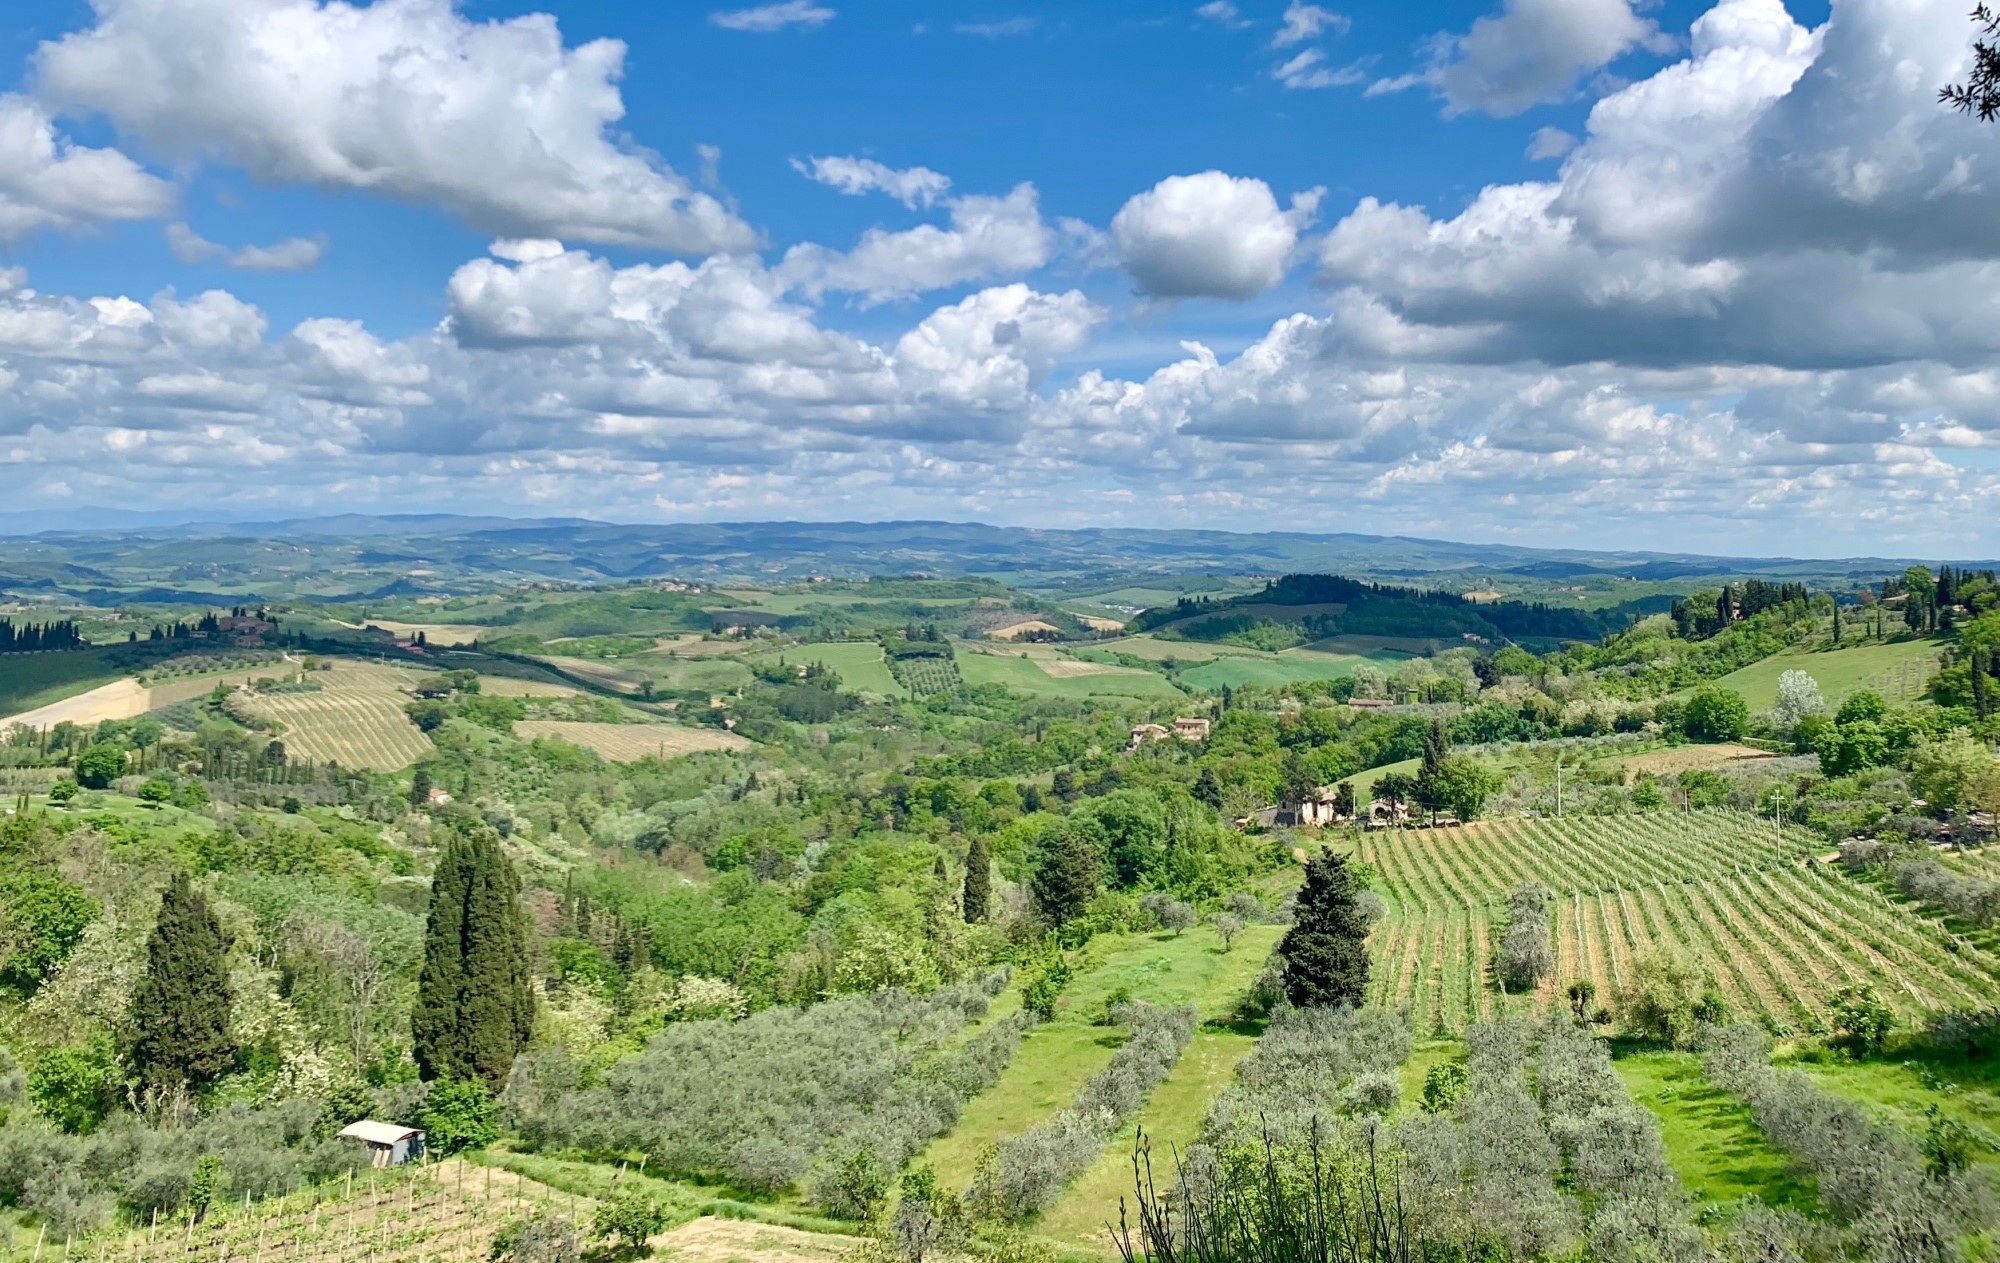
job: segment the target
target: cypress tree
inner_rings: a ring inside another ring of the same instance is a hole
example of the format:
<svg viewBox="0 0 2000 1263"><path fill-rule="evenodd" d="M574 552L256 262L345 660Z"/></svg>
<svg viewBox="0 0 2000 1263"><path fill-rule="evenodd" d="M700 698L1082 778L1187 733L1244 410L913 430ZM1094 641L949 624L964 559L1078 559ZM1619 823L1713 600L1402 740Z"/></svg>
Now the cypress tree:
<svg viewBox="0 0 2000 1263"><path fill-rule="evenodd" d="M1364 1001L1369 973L1364 941L1369 928L1356 905L1357 885L1344 858L1325 850L1308 863L1303 887L1297 902L1296 921L1278 947L1284 962L1284 985L1288 999L1296 1007L1360 1006Z"/></svg>
<svg viewBox="0 0 2000 1263"><path fill-rule="evenodd" d="M521 885L493 830L481 828L448 840L434 873L418 997L412 1013L413 1046L418 1065L425 1079L482 1079L492 1086L500 1085L529 1040L535 1012L525 919L517 903Z"/></svg>
<svg viewBox="0 0 2000 1263"><path fill-rule="evenodd" d="M1071 821L1066 821L1043 843L1030 883L1037 906L1050 923L1058 928L1081 915L1098 893L1102 860L1097 846Z"/></svg>
<svg viewBox="0 0 2000 1263"><path fill-rule="evenodd" d="M966 923L973 924L985 921L989 913L991 887L990 858L982 837L975 836L971 841L967 857L962 900L963 916Z"/></svg>
<svg viewBox="0 0 2000 1263"><path fill-rule="evenodd" d="M133 1062L149 1086L166 1088L181 1085L197 1090L209 1084L228 1066L235 1052L230 1030L231 999L227 958L229 940L203 893L194 890L186 873L175 873L164 890L158 918L147 943L147 968L133 995L133 1016L138 1034L133 1050Z"/></svg>
<svg viewBox="0 0 2000 1263"><path fill-rule="evenodd" d="M409 800L411 808L421 808L428 805L432 784L428 766L420 765L414 770Z"/></svg>

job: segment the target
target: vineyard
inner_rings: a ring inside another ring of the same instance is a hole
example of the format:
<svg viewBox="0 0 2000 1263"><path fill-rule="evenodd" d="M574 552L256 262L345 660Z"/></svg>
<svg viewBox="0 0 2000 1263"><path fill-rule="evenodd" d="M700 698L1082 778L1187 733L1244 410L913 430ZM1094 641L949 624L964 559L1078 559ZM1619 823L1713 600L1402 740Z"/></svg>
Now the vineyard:
<svg viewBox="0 0 2000 1263"><path fill-rule="evenodd" d="M542 1207L586 1227L595 1204L507 1171L450 1161L435 1165L357 1172L343 1183L310 1187L259 1201L214 1206L198 1225L185 1214L142 1227L118 1239L89 1246L100 1263L228 1263L231 1259L266 1263L326 1263L364 1259L385 1263L475 1263L486 1259L493 1236L509 1222ZM53 1261L65 1243L54 1242L43 1252Z"/></svg>
<svg viewBox="0 0 2000 1263"><path fill-rule="evenodd" d="M1735 812L1503 821L1434 830L1389 830L1361 835L1355 854L1375 868L1388 911L1371 938L1374 1002L1410 1006L1420 1029L1453 1032L1507 1002L1491 980L1490 964L1503 924L1507 892L1526 880L1537 879L1557 894L1557 968L1535 999L1553 1005L1571 980L1589 979L1603 1003L1613 1002L1638 957L1657 945L1679 945L1710 969L1735 1012L1779 1033L1819 1029L1837 988L1867 982L1904 1015L2000 1002L2000 960L1918 911L1811 858L1817 846L1807 835Z"/></svg>
<svg viewBox="0 0 2000 1263"><path fill-rule="evenodd" d="M322 686L321 692L261 695L250 704L259 717L282 725L281 736L291 756L379 771L397 771L432 751L431 741L414 726L403 709L419 677L409 670L340 660L333 669L313 676Z"/></svg>

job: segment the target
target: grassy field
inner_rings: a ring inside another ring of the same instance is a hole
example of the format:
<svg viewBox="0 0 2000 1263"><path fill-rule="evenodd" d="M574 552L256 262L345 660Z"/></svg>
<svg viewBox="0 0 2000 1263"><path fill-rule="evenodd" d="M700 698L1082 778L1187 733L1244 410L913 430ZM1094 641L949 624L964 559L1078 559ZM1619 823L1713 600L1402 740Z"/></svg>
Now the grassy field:
<svg viewBox="0 0 2000 1263"><path fill-rule="evenodd" d="M1224 687L1271 687L1316 680L1328 680L1348 676L1361 664L1369 662L1391 669L1404 658L1381 654L1366 656L1328 653L1301 647L1274 654L1231 654L1179 672L1179 679L1192 687L1214 692Z"/></svg>
<svg viewBox="0 0 2000 1263"><path fill-rule="evenodd" d="M67 652L0 654L0 715L11 715L36 709L111 682L126 673L118 663L126 656L114 649Z"/></svg>
<svg viewBox="0 0 2000 1263"><path fill-rule="evenodd" d="M958 1126L932 1144L925 1156L952 1187L964 1188L986 1146L1023 1131L1067 1106L1079 1086L1109 1060L1121 1039L1115 1029L1096 1025L1109 995L1122 985L1136 998L1163 1005L1195 1002L1207 1024L1225 1020L1258 972L1282 931L1274 926L1251 927L1225 955L1212 928L1200 926L1176 938L1159 935L1112 935L1094 940L1054 1019L1030 1032L997 1084L968 1105ZM1181 1063L1184 1068L1191 1059L1213 1066L1220 1053L1212 1044L1213 1029L1203 1029ZM1102 1207L1065 1201L1052 1213L1087 1225ZM1150 1131L1166 1117L1151 1099L1139 1116ZM1168 1097L1172 1077L1154 1096L1169 1100L1185 1098L1191 1090L1187 1080ZM1129 1127L1107 1150L1106 1157L1131 1150ZM1109 1207L1116 1213L1115 1193Z"/></svg>
<svg viewBox="0 0 2000 1263"><path fill-rule="evenodd" d="M1923 682L1936 670L1936 656L1947 642L1931 639L1909 639L1822 651L1788 650L1721 677L1716 683L1742 694L1754 712L1775 705L1779 677L1787 670L1802 670L1814 677L1828 701L1835 705L1848 694L1865 688L1879 692L1893 701L1910 699L1920 694Z"/></svg>
<svg viewBox="0 0 2000 1263"><path fill-rule="evenodd" d="M421 676L415 672L388 666L341 661L330 671L315 673L312 678L323 686L320 692L269 694L258 697L252 705L259 714L282 725L281 735L290 754L322 761L336 761L343 766L389 771L400 770L432 750L430 740L414 726L403 709Z"/></svg>
<svg viewBox="0 0 2000 1263"><path fill-rule="evenodd" d="M768 665L781 659L792 665L815 663L833 670L847 689L861 694L882 697L905 697L909 692L889 672L881 646L873 641L863 642L835 642L800 644L757 655L757 660Z"/></svg>
<svg viewBox="0 0 2000 1263"><path fill-rule="evenodd" d="M661 724L623 724L543 720L516 721L515 734L525 739L554 737L591 750L615 762L630 762L647 757L672 758L707 750L748 750L754 744L744 738L720 729L683 727Z"/></svg>
<svg viewBox="0 0 2000 1263"><path fill-rule="evenodd" d="M965 651L957 655L958 670L968 685L998 684L1021 693L1073 698L1100 696L1119 696L1141 698L1178 698L1186 696L1163 676L1135 669L1103 671L1059 678L1052 675L1034 658Z"/></svg>
<svg viewBox="0 0 2000 1263"><path fill-rule="evenodd" d="M1865 1104L1878 1117L1920 1136L1929 1126L1931 1109L1970 1128L1978 1139L1973 1159L2000 1178L2000 1062L1990 1058L1981 1062L1902 1061L1898 1062L1834 1060L1792 1063L1828 1091Z"/></svg>
<svg viewBox="0 0 2000 1263"><path fill-rule="evenodd" d="M1697 1203L1722 1207L1753 1194L1769 1204L1811 1213L1818 1205L1810 1178L1796 1175L1786 1154L1767 1142L1745 1105L1710 1085L1702 1075L1699 1056L1689 1053L1647 1052L1617 1057L1613 1063L1633 1098L1658 1117L1670 1162Z"/></svg>
<svg viewBox="0 0 2000 1263"><path fill-rule="evenodd" d="M1557 967L1533 1001L1552 1006L1570 980L1590 979L1602 1003L1611 1003L1639 956L1657 944L1677 944L1710 969L1735 1013L1780 1034L1804 1033L1825 1020L1834 991L1850 982L1870 982L1906 1019L1941 1009L1990 1005L2000 999L2000 959L1831 867L1806 867L1806 858L1822 848L1815 838L1737 813L1717 812L1555 820L1503 820L1435 830L1386 830L1359 834L1352 845L1373 868L1389 911L1371 937L1372 1002L1413 1008L1420 1030L1449 1033L1524 998L1505 998L1490 981L1490 965L1510 890L1532 877L1556 892Z"/></svg>

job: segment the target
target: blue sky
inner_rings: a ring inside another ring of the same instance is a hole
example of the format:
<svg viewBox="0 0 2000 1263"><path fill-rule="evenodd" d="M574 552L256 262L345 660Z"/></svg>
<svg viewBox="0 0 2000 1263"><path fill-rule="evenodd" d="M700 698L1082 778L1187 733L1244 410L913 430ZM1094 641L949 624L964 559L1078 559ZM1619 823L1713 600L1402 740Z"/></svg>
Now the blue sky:
<svg viewBox="0 0 2000 1263"><path fill-rule="evenodd" d="M1376 530L1475 539L1805 553L1897 550L1991 556L2000 388L1991 300L1994 134L1930 100L1964 65L1970 30L1955 0L1669 2L1510 0L1425 5L776 3L759 5L272 0L22 0L0 29L0 495L21 509L494 510L639 519L953 517L1024 523Z"/></svg>

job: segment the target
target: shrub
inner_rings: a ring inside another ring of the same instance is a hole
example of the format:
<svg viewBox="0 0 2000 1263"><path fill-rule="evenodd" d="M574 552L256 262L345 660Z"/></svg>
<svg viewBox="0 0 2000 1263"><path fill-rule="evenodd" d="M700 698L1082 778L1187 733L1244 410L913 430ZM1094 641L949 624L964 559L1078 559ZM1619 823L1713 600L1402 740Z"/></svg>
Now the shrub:
<svg viewBox="0 0 2000 1263"><path fill-rule="evenodd" d="M66 1132L88 1135L116 1105L120 1077L107 1049L100 1047L59 1047L41 1055L27 1081L27 1097L41 1115Z"/></svg>
<svg viewBox="0 0 2000 1263"><path fill-rule="evenodd" d="M1456 1107L1469 1092L1470 1078L1467 1066L1461 1062L1445 1062L1430 1067L1426 1074L1421 1106L1426 1113L1447 1112Z"/></svg>
<svg viewBox="0 0 2000 1263"><path fill-rule="evenodd" d="M1226 954L1233 945L1234 940L1242 934L1246 928L1244 921L1235 915L1225 913L1216 917L1214 927L1223 945L1223 949Z"/></svg>
<svg viewBox="0 0 2000 1263"><path fill-rule="evenodd" d="M102 790L109 788L112 782L126 772L128 761L125 752L117 746L99 742L88 747L77 757L74 767L75 780L84 788Z"/></svg>
<svg viewBox="0 0 2000 1263"><path fill-rule="evenodd" d="M495 1263L580 1263L582 1251L580 1234L571 1222L544 1209L528 1217L509 1222L496 1234L489 1248L488 1259Z"/></svg>
<svg viewBox="0 0 2000 1263"><path fill-rule="evenodd" d="M1620 997L1620 1017L1636 1035L1675 1047L1690 1046L1702 1019L1699 1013L1714 991L1711 977L1685 953L1675 948L1661 947L1639 958Z"/></svg>
<svg viewBox="0 0 2000 1263"><path fill-rule="evenodd" d="M418 1115L420 1126L425 1130L427 1149L442 1157L468 1149L484 1148L498 1139L501 1133L499 1104L482 1080L441 1080L431 1086Z"/></svg>
<svg viewBox="0 0 2000 1263"><path fill-rule="evenodd" d="M1869 984L1843 986L1837 990L1833 998L1835 1041L1837 1045L1858 1056L1871 1054L1881 1048L1894 1024L1894 1013Z"/></svg>
<svg viewBox="0 0 2000 1263"><path fill-rule="evenodd" d="M1384 1116L1392 1112L1400 1100L1400 1086L1396 1075L1386 1071L1369 1071L1356 1076L1348 1087L1346 1095L1349 1109L1356 1114Z"/></svg>
<svg viewBox="0 0 2000 1263"><path fill-rule="evenodd" d="M48 795L49 801L56 805L65 805L74 799L80 791L79 783L73 779L66 778L57 781L51 786Z"/></svg>
<svg viewBox="0 0 2000 1263"><path fill-rule="evenodd" d="M1198 918L1193 907L1168 895L1156 893L1144 896L1140 901L1140 907L1151 915L1162 930L1172 933L1176 937L1195 924Z"/></svg>
<svg viewBox="0 0 2000 1263"><path fill-rule="evenodd" d="M628 1186L616 1191L598 1206L592 1222L592 1235L608 1243L615 1254L635 1258L648 1252L650 1239L665 1228L669 1217L667 1209L642 1188Z"/></svg>

